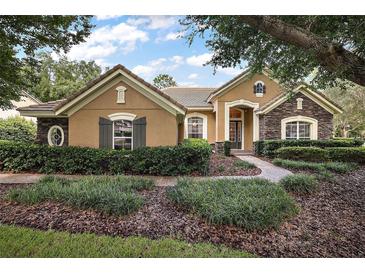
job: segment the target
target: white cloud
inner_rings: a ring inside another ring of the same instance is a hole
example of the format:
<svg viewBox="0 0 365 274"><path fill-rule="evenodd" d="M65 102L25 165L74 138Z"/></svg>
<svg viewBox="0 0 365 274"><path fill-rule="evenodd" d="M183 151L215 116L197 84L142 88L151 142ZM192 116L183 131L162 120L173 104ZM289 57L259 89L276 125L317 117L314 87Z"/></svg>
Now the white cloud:
<svg viewBox="0 0 365 274"><path fill-rule="evenodd" d="M139 29L135 26L130 25L126 23L121 23L114 26L109 26L109 25L98 28L93 32L91 34L84 43L74 46L67 54L68 58L79 60L91 60L98 59L100 63L106 63L102 58L108 57L118 51L119 51L125 54L134 50L138 42L144 43L149 40L148 33Z"/></svg>
<svg viewBox="0 0 365 274"><path fill-rule="evenodd" d="M217 68L217 72L220 72L226 74L226 75L235 76L242 72L243 71L239 68L235 68L229 67L225 68L219 67Z"/></svg>
<svg viewBox="0 0 365 274"><path fill-rule="evenodd" d="M189 79L193 80L191 79L197 79L198 78L198 74L197 73L193 73L189 75L188 78Z"/></svg>
<svg viewBox="0 0 365 274"><path fill-rule="evenodd" d="M204 65L206 63L212 58L212 54L210 53L206 53L204 54L198 55L194 55L186 59L187 64L194 66L198 66L200 67Z"/></svg>
<svg viewBox="0 0 365 274"><path fill-rule="evenodd" d="M168 59L171 61L177 64L183 64L184 62L184 57L177 55L174 56Z"/></svg>
<svg viewBox="0 0 365 274"><path fill-rule="evenodd" d="M112 19L120 17L120 15L96 15L96 19L99 21Z"/></svg>
<svg viewBox="0 0 365 274"><path fill-rule="evenodd" d="M134 17L128 18L127 23L134 26L142 26L152 30L163 29L167 29L173 26L177 23L177 21L176 17L172 16L142 16L138 17Z"/></svg>
<svg viewBox="0 0 365 274"><path fill-rule="evenodd" d="M160 73L168 73L175 70L176 69L182 64L183 58L182 56L172 56L174 57L166 58L160 58L149 61L146 65L139 65L135 66L132 70L132 72L136 74L146 78L148 80L152 78L152 76L154 76Z"/></svg>
<svg viewBox="0 0 365 274"><path fill-rule="evenodd" d="M155 41L155 42L159 43L157 42L166 41L174 41L182 38L185 33L186 32L181 31L179 32L170 32L165 35L161 37L157 37Z"/></svg>
<svg viewBox="0 0 365 274"><path fill-rule="evenodd" d="M199 87L199 85L192 81L188 81L186 82L178 82L178 86L183 87Z"/></svg>

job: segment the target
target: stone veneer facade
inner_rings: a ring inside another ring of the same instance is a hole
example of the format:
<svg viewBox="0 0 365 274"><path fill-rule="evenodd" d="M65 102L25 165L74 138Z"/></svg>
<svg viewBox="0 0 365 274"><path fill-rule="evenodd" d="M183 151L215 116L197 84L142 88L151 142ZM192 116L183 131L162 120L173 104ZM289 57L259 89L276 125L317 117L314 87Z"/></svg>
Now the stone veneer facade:
<svg viewBox="0 0 365 274"><path fill-rule="evenodd" d="M260 140L281 139L281 120L288 117L296 116L300 115L305 116L316 119L318 122L318 139L328 139L332 137L333 127L333 115L315 102L306 96L301 93L297 93L297 94L277 107L272 110L268 113L264 115L260 115L259 120L259 136ZM303 98L302 109L297 109L297 98Z"/></svg>
<svg viewBox="0 0 365 274"><path fill-rule="evenodd" d="M37 118L37 140L36 138L37 143L44 144L48 144L48 131L52 126L57 125L61 127L63 129L64 133L64 141L63 146L67 146L68 144L68 118Z"/></svg>

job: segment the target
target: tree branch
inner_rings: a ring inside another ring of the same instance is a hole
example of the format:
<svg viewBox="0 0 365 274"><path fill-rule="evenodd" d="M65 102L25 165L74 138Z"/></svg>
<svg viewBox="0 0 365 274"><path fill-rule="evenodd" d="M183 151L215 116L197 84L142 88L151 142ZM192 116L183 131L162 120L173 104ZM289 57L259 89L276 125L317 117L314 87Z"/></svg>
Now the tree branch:
<svg viewBox="0 0 365 274"><path fill-rule="evenodd" d="M244 23L249 25L254 28L270 35L275 38L285 42L289 44L294 45L308 52L313 52L320 65L324 67L329 71L339 75L343 75L343 77L360 85L365 87L365 60L350 51L346 50L342 45L334 43L320 37L309 31L294 25L286 23L272 16L239 16L240 20Z"/></svg>

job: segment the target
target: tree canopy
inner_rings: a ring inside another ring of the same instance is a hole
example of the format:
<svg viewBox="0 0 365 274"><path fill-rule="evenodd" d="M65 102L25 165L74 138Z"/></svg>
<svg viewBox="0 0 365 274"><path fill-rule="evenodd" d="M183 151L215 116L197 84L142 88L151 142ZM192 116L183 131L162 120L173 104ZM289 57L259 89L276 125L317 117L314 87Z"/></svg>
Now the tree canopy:
<svg viewBox="0 0 365 274"><path fill-rule="evenodd" d="M341 84L345 85L345 90L339 87L335 87L327 89L325 93L328 97L338 104L343 107L343 113L334 116L334 126L336 135L343 137L365 137L365 88L358 85L351 85L347 82Z"/></svg>
<svg viewBox="0 0 365 274"><path fill-rule="evenodd" d="M45 101L56 100L61 99L82 88L86 83L100 75L102 70L94 61L74 61L68 60L66 56L61 56L59 60L52 59L51 54L46 52L43 52L37 55L37 59L39 63L39 66L32 68L28 68L31 72L38 80L34 85L29 84L28 91L37 96L40 100Z"/></svg>
<svg viewBox="0 0 365 274"><path fill-rule="evenodd" d="M153 80L153 84L160 89L168 88L169 87L173 87L177 86L177 84L173 77L167 74L158 74Z"/></svg>
<svg viewBox="0 0 365 274"><path fill-rule="evenodd" d="M186 27L188 41L192 43L196 36L200 36L206 39L205 46L213 52L213 57L208 63L215 66L230 67L250 65L252 72L259 72L266 66L270 68L274 77L285 83L292 85L305 80L314 70L318 71L312 79L311 84L318 88L333 86L343 83L339 79L351 81L365 87L365 27L365 16L187 16L179 22Z"/></svg>
<svg viewBox="0 0 365 274"><path fill-rule="evenodd" d="M8 108L12 106L10 100L18 100L22 90L27 88L27 84L31 83L35 76L31 74L31 70L24 70L25 67L35 68L38 64L35 54L43 49L53 50L56 52L67 52L71 47L84 41L86 37L90 35L91 29L93 26L90 22L91 16L0 16L0 108Z"/></svg>

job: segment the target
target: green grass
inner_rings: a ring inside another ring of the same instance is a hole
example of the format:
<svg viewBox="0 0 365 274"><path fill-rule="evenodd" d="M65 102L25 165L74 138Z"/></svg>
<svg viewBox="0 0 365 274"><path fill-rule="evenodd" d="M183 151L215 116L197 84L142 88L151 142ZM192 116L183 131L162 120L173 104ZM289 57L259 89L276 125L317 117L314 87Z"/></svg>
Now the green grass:
<svg viewBox="0 0 365 274"><path fill-rule="evenodd" d="M288 160L277 158L273 160L273 164L279 166L286 168L290 168L298 170L310 170L318 172L322 172L326 170L338 173L345 173L350 172L357 169L358 165L354 163L336 162L315 163L313 162L300 161Z"/></svg>
<svg viewBox="0 0 365 274"><path fill-rule="evenodd" d="M319 185L316 177L312 175L302 174L292 174L294 175L289 175L285 177L280 180L280 183L287 191L299 194L309 194L314 192L318 189Z"/></svg>
<svg viewBox="0 0 365 274"><path fill-rule="evenodd" d="M151 179L118 176L114 177L102 176L95 177L91 176L75 180L71 180L63 178L50 176L46 176L37 183L29 187L10 190L7 196L8 199L22 203L26 203L30 204L39 203L45 201L52 201L61 202L78 208L87 209L95 209L108 214L124 215L135 211L143 205L143 198L134 192L145 189L150 189L155 185Z"/></svg>
<svg viewBox="0 0 365 274"><path fill-rule="evenodd" d="M229 224L241 227L249 231L256 230L262 230L279 227L282 222L298 213L298 208L293 200L285 191L282 187L263 179L235 180L229 179L194 181L186 179L179 179L176 186L168 189L167 194L172 201L185 207L205 218L211 223L218 224Z"/></svg>
<svg viewBox="0 0 365 274"><path fill-rule="evenodd" d="M43 231L4 225L0 225L0 257L35 258L96 258L100 257L113 258L162 258L171 257L175 258L196 257L254 257L251 254L219 245L205 244L207 243L192 244L182 241L169 239L153 240L143 237L129 237L125 238L106 236L97 236L94 234L85 233L81 234L72 234L65 232Z"/></svg>
<svg viewBox="0 0 365 274"><path fill-rule="evenodd" d="M251 169L256 167L255 165L246 161L240 160L238 161L236 161L233 163L234 167L242 169Z"/></svg>

